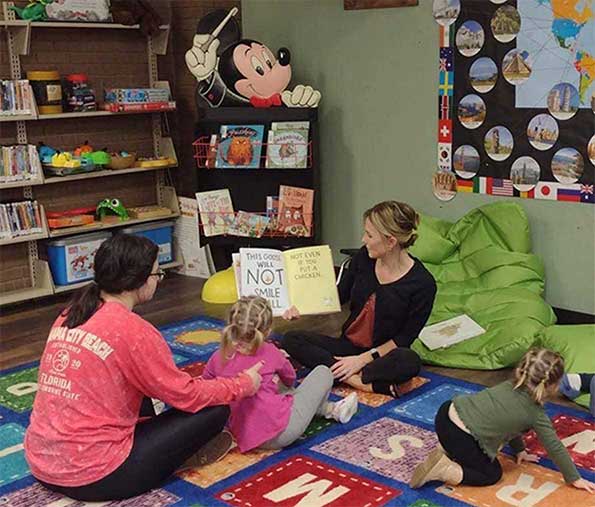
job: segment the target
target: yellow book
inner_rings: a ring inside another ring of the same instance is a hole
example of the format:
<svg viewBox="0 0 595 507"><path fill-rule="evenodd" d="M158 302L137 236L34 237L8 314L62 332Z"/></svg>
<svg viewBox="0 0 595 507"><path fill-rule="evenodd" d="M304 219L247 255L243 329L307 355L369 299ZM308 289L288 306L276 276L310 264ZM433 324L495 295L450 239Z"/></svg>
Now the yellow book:
<svg viewBox="0 0 595 507"><path fill-rule="evenodd" d="M284 251L256 248L241 248L236 265L236 274L239 278L237 285L240 296L259 295L269 300L275 316L279 316L291 306L295 306L302 315L326 314L341 311L331 250L328 245L292 249Z"/></svg>

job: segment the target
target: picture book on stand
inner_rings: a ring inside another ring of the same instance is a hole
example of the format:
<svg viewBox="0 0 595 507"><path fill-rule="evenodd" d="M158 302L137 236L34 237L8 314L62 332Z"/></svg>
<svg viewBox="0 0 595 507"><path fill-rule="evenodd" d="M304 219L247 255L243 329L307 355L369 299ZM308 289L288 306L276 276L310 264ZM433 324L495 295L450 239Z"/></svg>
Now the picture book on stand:
<svg viewBox="0 0 595 507"><path fill-rule="evenodd" d="M285 251L261 248L240 248L238 253L232 254L238 296L260 295L271 303L274 316L279 316L291 306L295 306L302 315L326 314L341 311L331 250L327 245L290 249Z"/></svg>
<svg viewBox="0 0 595 507"><path fill-rule="evenodd" d="M312 236L313 207L314 197L314 190L305 188L280 185L279 192L278 231L295 236L303 236L308 237Z"/></svg>
<svg viewBox="0 0 595 507"><path fill-rule="evenodd" d="M220 130L220 139L217 152L216 164L216 168L259 168L262 149L262 145L264 138L264 125L221 125Z"/></svg>
<svg viewBox="0 0 595 507"><path fill-rule="evenodd" d="M251 213L243 211L238 211L235 218L228 231L228 234L238 236L260 238L267 228L270 218L266 216L254 213Z"/></svg>
<svg viewBox="0 0 595 507"><path fill-rule="evenodd" d="M297 121L295 122L272 122L271 127L268 133L266 164L266 168L304 168L308 167L308 155L309 121Z"/></svg>
<svg viewBox="0 0 595 507"><path fill-rule="evenodd" d="M209 191L195 193L200 213L200 221L203 227L204 236L214 236L228 233L229 228L233 222L235 217L229 189L221 189Z"/></svg>

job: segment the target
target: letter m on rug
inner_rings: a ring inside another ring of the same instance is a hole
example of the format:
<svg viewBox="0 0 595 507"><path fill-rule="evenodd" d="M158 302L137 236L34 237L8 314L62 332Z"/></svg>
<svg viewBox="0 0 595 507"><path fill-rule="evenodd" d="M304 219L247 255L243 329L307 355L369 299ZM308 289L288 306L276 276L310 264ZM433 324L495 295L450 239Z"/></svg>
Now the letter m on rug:
<svg viewBox="0 0 595 507"><path fill-rule="evenodd" d="M311 473L305 473L295 479L264 495L264 498L276 503L307 493L294 507L322 507L330 503L349 492L349 488L339 485L331 489L332 481L325 479L316 480L319 478Z"/></svg>

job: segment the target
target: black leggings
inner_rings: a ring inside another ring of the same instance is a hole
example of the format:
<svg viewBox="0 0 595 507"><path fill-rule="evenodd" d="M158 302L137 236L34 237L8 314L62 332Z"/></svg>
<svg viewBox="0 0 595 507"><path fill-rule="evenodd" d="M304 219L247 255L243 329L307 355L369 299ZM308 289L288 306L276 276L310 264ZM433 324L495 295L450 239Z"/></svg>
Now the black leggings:
<svg viewBox="0 0 595 507"><path fill-rule="evenodd" d="M451 402L450 400L443 403L437 413L435 420L435 429L439 440L447 455L461 466L463 470L463 477L462 484L474 486L485 486L497 483L502 478L502 468L497 458L491 460L483 451L473 436L461 429L450 420L448 413Z"/></svg>
<svg viewBox="0 0 595 507"><path fill-rule="evenodd" d="M309 368L313 368L318 365L324 365L331 367L336 361L335 356L341 356L358 355L370 349L356 347L346 338L336 338L320 334L301 331L290 331L284 335L281 343L283 348L296 360L301 364ZM399 347L366 365L362 370L362 382L366 384L371 383L374 392L391 395L391 385L402 383L416 376L421 368L421 361L418 355L408 348Z"/></svg>
<svg viewBox="0 0 595 507"><path fill-rule="evenodd" d="M88 501L97 501L120 500L139 495L162 484L170 475L202 446L222 431L230 413L228 406L216 406L206 408L194 414L171 409L146 421L138 423L135 429L133 446L127 459L114 471L105 477L91 484L77 487L66 487L53 485L40 481L46 488L77 500ZM141 415L145 413L146 403L144 403Z"/></svg>

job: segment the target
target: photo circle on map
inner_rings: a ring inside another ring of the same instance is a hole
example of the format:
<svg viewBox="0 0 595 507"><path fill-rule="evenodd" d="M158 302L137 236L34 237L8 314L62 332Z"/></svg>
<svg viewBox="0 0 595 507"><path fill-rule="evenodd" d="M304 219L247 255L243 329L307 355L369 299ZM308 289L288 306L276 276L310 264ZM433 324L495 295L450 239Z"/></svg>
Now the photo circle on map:
<svg viewBox="0 0 595 507"><path fill-rule="evenodd" d="M460 12L461 7L460 0L433 0L433 16L436 22L443 26L448 26L454 23Z"/></svg>
<svg viewBox="0 0 595 507"><path fill-rule="evenodd" d="M527 156L520 157L512 164L510 172L510 178L515 188L522 192L527 192L534 188L538 182L540 177L540 167L538 163L534 158Z"/></svg>
<svg viewBox="0 0 595 507"><path fill-rule="evenodd" d="M480 157L478 152L472 145L463 145L458 147L453 156L453 167L457 175L465 179L473 178L479 170L480 166Z"/></svg>
<svg viewBox="0 0 595 507"><path fill-rule="evenodd" d="M467 57L476 55L482 49L485 39L485 35L482 26L476 21L472 20L468 20L461 25L457 31L455 39L456 46L461 54Z"/></svg>
<svg viewBox="0 0 595 507"><path fill-rule="evenodd" d="M548 111L557 119L562 120L566 120L572 118L578 110L580 101L578 92L574 85L566 82L562 82L553 86L548 95L547 100Z"/></svg>
<svg viewBox="0 0 595 507"><path fill-rule="evenodd" d="M582 155L575 148L567 147L559 150L555 153L552 159L551 166L552 172L554 176L560 183L567 184L571 184L577 182L582 175L584 170L584 161Z"/></svg>
<svg viewBox="0 0 595 507"><path fill-rule="evenodd" d="M511 49L504 57L502 63L502 73L505 79L512 85L519 85L524 83L531 75L532 69L528 51L516 49Z"/></svg>
<svg viewBox="0 0 595 507"><path fill-rule="evenodd" d="M457 112L458 119L463 126L469 129L475 129L482 125L486 116L486 107L482 98L474 94L469 94L462 98L458 105Z"/></svg>
<svg viewBox="0 0 595 507"><path fill-rule="evenodd" d="M457 190L457 181L455 175L449 171L441 171L439 170L433 174L432 181L432 187L434 195L436 198L442 201L450 201L456 196Z"/></svg>
<svg viewBox="0 0 595 507"><path fill-rule="evenodd" d="M589 159L594 166L595 164L595 135L593 135L590 140L587 146L587 151Z"/></svg>
<svg viewBox="0 0 595 507"><path fill-rule="evenodd" d="M490 22L493 35L496 40L503 43L507 43L513 40L519 32L521 27L521 18L516 8L509 5L500 7L496 10Z"/></svg>
<svg viewBox="0 0 595 507"><path fill-rule="evenodd" d="M487 93L493 89L497 81L498 75L498 71L496 63L491 58L485 57L481 57L474 61L470 68L469 75L470 83L474 90L480 93Z"/></svg>
<svg viewBox="0 0 595 507"><path fill-rule="evenodd" d="M502 161L507 159L512 153L514 146L514 139L509 129L503 126L494 126L484 135L484 147L487 154L490 158L496 161Z"/></svg>
<svg viewBox="0 0 595 507"><path fill-rule="evenodd" d="M559 128L555 119L548 114L539 114L532 118L529 123L527 129L527 136L530 144L535 148L541 151L546 151L554 146L559 136Z"/></svg>

